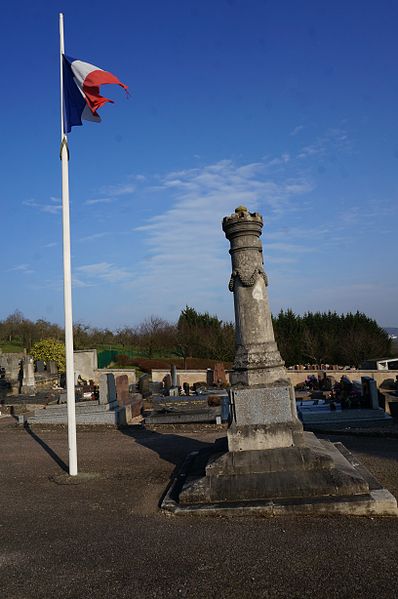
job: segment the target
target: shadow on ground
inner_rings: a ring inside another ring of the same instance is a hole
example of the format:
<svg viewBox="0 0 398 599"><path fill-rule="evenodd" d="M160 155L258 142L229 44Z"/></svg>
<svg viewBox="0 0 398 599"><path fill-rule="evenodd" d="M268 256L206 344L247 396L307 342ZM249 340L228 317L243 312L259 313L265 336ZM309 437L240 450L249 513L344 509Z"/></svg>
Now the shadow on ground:
<svg viewBox="0 0 398 599"><path fill-rule="evenodd" d="M29 426L26 422L24 425L24 430L29 434L31 438L39 444L44 450L55 462L61 469L67 473L69 472L67 464L59 457L57 453L46 444Z"/></svg>
<svg viewBox="0 0 398 599"><path fill-rule="evenodd" d="M126 427L118 429L121 433L133 439L137 443L157 453L161 459L170 462L175 466L179 466L188 454L193 451L199 451L205 449L209 449L215 446L213 442L208 443L192 438L180 435L176 435L168 432L162 433L141 427Z"/></svg>

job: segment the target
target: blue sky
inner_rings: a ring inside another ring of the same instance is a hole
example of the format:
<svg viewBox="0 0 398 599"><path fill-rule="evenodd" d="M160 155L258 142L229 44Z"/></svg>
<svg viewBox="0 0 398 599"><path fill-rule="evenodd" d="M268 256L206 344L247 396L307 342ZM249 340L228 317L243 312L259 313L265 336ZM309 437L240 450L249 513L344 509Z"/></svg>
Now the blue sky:
<svg viewBox="0 0 398 599"><path fill-rule="evenodd" d="M58 11L64 11L66 53L112 72L131 88L130 99L116 86L103 87L103 93L116 101L101 108L102 123L75 127L69 136L74 320L102 327L133 326L152 314L174 321L185 304L233 319L232 295L227 290L230 269L228 246L221 229L221 219L241 203L264 214L264 253L272 309L364 311L384 326L398 326L397 305L398 127L397 24L398 6L394 1L242 0L145 0L86 3L36 0L2 8L3 29L0 44L3 56L1 218L0 250L2 258L0 319L19 308L28 318L63 322L59 136Z"/></svg>

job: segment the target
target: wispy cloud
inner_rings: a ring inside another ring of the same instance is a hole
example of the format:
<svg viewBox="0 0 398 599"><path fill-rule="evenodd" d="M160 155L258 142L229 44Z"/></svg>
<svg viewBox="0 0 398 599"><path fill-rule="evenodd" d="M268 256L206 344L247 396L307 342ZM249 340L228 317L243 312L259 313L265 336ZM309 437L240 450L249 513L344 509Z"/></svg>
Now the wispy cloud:
<svg viewBox="0 0 398 599"><path fill-rule="evenodd" d="M102 186L101 193L107 196L116 197L120 196L134 193L137 187L133 184L119 184L115 185Z"/></svg>
<svg viewBox="0 0 398 599"><path fill-rule="evenodd" d="M186 303L211 310L212 305L218 311L220 301L224 304L231 300L225 292L225 285L230 267L227 249L228 245L221 231L222 218L233 211L238 205L245 204L251 211L260 210L268 221L278 221L282 215L294 210L299 197L313 190L313 182L297 171L293 175L291 170L281 175L280 167L289 163L290 157L287 153L275 158L266 157L260 161L244 164L237 164L230 160L223 160L203 167L170 172L159 179L156 191L167 198L169 207L134 230L145 235L144 242L149 250L144 264L138 265L140 273L132 283L135 289L162 289L161 295L146 296L148 311L156 311L158 298L167 305L177 307ZM274 248L268 247L270 252L283 249L286 265L293 262L298 251L308 251L298 243L283 243L282 239Z"/></svg>
<svg viewBox="0 0 398 599"><path fill-rule="evenodd" d="M320 137L313 142L305 146L303 146L297 156L298 159L304 159L316 157L324 157L332 151L350 151L352 144L346 131L341 128L331 128L326 133L326 134Z"/></svg>
<svg viewBox="0 0 398 599"><path fill-rule="evenodd" d="M96 233L86 236L80 238L79 241L80 242L84 242L95 241L95 240L103 238L112 234L112 232L108 232L102 232Z"/></svg>
<svg viewBox="0 0 398 599"><path fill-rule="evenodd" d="M302 125L298 125L290 132L290 136L295 136L299 134L304 128L304 126Z"/></svg>
<svg viewBox="0 0 398 599"><path fill-rule="evenodd" d="M85 205L89 205L104 204L111 203L117 200L113 197L108 197L106 198L97 198L91 199L84 201Z"/></svg>
<svg viewBox="0 0 398 599"><path fill-rule="evenodd" d="M84 204L88 205L109 204L118 201L121 197L133 194L136 190L136 185L130 183L126 184L121 184L102 186L99 191L100 197L91 198L85 201ZM134 175L133 177L136 181L141 182L145 181L145 177L141 175Z"/></svg>
<svg viewBox="0 0 398 599"><path fill-rule="evenodd" d="M22 274L31 274L35 272L36 271L32 269L29 264L20 264L6 270L5 272L18 272Z"/></svg>
<svg viewBox="0 0 398 599"><path fill-rule="evenodd" d="M38 202L34 199L29 199L22 202L23 205L39 210L41 212L52 214L59 214L62 209L62 205L58 202L60 202L59 198L52 196L51 195L50 199L52 203L48 204Z"/></svg>
<svg viewBox="0 0 398 599"><path fill-rule="evenodd" d="M103 282L114 283L128 283L132 278L132 273L126 269L107 262L100 262L80 266L75 269L78 277L86 277L81 280L92 284L94 282L99 283Z"/></svg>

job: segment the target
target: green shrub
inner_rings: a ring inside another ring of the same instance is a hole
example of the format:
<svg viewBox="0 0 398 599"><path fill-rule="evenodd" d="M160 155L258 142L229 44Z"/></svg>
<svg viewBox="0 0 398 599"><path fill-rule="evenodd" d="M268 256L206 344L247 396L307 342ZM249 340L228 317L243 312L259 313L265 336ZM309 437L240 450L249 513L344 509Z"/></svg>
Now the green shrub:
<svg viewBox="0 0 398 599"><path fill-rule="evenodd" d="M66 367L65 356L65 348L64 344L54 339L48 338L50 339L44 339L34 344L31 349L30 353L35 360L41 360L47 363L50 361L55 361L60 372L64 372Z"/></svg>

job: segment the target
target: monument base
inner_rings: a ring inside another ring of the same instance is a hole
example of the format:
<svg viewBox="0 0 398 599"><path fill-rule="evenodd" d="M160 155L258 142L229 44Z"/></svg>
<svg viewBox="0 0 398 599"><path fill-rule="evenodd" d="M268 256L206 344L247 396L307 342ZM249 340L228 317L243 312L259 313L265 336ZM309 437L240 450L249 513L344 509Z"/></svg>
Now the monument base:
<svg viewBox="0 0 398 599"><path fill-rule="evenodd" d="M295 397L293 387L289 384L273 385L268 386L259 386L251 388L232 388L229 392L231 407L232 421L228 431L228 448L230 452L265 450L303 444L303 427L297 416Z"/></svg>
<svg viewBox="0 0 398 599"><path fill-rule="evenodd" d="M309 514L321 513L363 515L398 515L396 500L365 468L358 463L342 444L319 440L311 433L303 433L303 445L258 451L222 452L222 442L216 443L212 451L204 450L189 455L162 502L162 508L177 514L194 513L235 513L257 512L271 516L290 513Z"/></svg>

